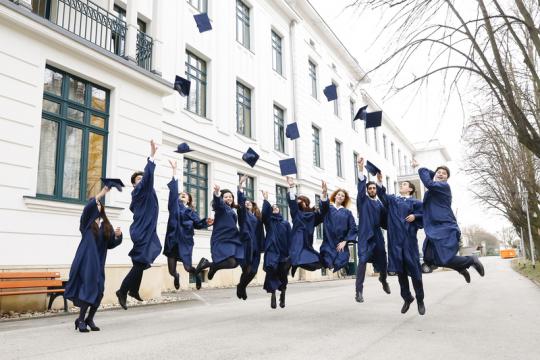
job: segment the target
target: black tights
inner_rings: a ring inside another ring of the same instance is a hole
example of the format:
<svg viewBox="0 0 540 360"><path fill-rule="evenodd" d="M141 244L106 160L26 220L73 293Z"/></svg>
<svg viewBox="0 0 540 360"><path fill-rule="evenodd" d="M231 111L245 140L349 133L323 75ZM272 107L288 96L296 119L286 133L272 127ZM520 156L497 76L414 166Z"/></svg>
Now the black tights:
<svg viewBox="0 0 540 360"><path fill-rule="evenodd" d="M167 258L168 268L169 274L174 277L176 276L177 272L176 268L177 264L177 259L174 257L169 257ZM192 265L190 267L183 263L184 268L186 272L193 273L195 273L195 269Z"/></svg>
<svg viewBox="0 0 540 360"><path fill-rule="evenodd" d="M253 280L257 273L257 270L253 271L252 267L253 266L249 265L242 268L242 272L239 283L238 285L241 287L246 288L251 281Z"/></svg>
<svg viewBox="0 0 540 360"><path fill-rule="evenodd" d="M223 269L232 269L237 267L238 265L236 258L232 257L230 257L218 263L211 263L209 273L208 275L209 279L212 279L216 272Z"/></svg>
<svg viewBox="0 0 540 360"><path fill-rule="evenodd" d="M143 271L145 270L146 264L140 263L134 261L133 266L129 273L125 277L121 285L120 290L123 294L127 294L129 290L134 291L132 292L138 293L141 283L143 275Z"/></svg>
<svg viewBox="0 0 540 360"><path fill-rule="evenodd" d="M97 306L91 306L90 304L86 303L82 303L80 306L79 319L78 317L79 322L81 322L85 321L88 323L94 324L93 323L93 319L97 310ZM86 313L88 309L90 309L88 312L88 317L86 317L86 321L85 319Z"/></svg>

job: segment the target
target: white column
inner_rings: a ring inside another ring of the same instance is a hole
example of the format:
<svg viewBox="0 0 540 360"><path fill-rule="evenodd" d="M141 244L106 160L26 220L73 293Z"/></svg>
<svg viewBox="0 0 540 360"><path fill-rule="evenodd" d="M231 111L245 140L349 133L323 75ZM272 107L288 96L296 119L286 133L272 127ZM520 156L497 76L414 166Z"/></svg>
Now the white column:
<svg viewBox="0 0 540 360"><path fill-rule="evenodd" d="M139 0L131 0L127 2L126 16L127 26L127 30L125 48L125 57L131 61L136 62L136 50L137 32L138 28L137 21L138 10Z"/></svg>
<svg viewBox="0 0 540 360"><path fill-rule="evenodd" d="M152 9L151 34L153 39L152 58L152 67L151 71L156 74L160 76L162 75L162 58L161 60L162 47L161 32L164 19L163 18L163 0L153 0Z"/></svg>

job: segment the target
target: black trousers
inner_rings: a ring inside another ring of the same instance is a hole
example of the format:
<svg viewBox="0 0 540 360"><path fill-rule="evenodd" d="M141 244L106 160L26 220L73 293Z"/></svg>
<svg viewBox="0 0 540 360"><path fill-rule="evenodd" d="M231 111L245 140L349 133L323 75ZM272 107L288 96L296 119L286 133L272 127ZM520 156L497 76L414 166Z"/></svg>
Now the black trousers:
<svg viewBox="0 0 540 360"><path fill-rule="evenodd" d="M406 272L397 273L400 289L401 296L405 302L406 301L411 302L414 298L412 295L410 290L408 277ZM423 302L424 296L423 283L421 279L417 280L411 278L412 282L414 288L417 301Z"/></svg>
<svg viewBox="0 0 540 360"><path fill-rule="evenodd" d="M122 282L120 289L121 293L127 294L129 290L138 294L140 287L142 280L143 275L143 271L147 268L147 264L139 263L133 260L133 266L126 276Z"/></svg>
<svg viewBox="0 0 540 360"><path fill-rule="evenodd" d="M358 265L356 274L356 278L355 282L356 292L363 292L363 286L365 279L366 267L367 263L361 261ZM380 262L382 263L377 266L383 267L380 269L379 280L384 281L387 279L387 265L388 264Z"/></svg>
<svg viewBox="0 0 540 360"><path fill-rule="evenodd" d="M456 255L447 262L444 266L445 267L450 268L459 272L460 272L468 268L472 265L474 261L472 256L458 256Z"/></svg>

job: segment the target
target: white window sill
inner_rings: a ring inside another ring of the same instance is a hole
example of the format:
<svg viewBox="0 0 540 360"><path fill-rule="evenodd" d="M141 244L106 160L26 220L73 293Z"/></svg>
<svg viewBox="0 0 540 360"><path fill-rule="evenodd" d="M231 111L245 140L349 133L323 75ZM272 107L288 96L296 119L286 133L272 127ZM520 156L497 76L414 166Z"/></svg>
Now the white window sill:
<svg viewBox="0 0 540 360"><path fill-rule="evenodd" d="M212 119L205 117L202 116L196 113L191 111L184 108L182 111L184 114L193 120L199 123L204 124L210 124L213 122Z"/></svg>
<svg viewBox="0 0 540 360"><path fill-rule="evenodd" d="M253 138L248 137L237 132L235 132L234 135L238 138L244 142L255 145L256 143L257 145L257 140Z"/></svg>
<svg viewBox="0 0 540 360"><path fill-rule="evenodd" d="M84 207L84 204L77 204L65 202L42 199L37 198L28 196L24 196L23 200L25 204L29 209L44 213L51 213L63 215L75 215L80 216ZM115 219L119 218L124 208L107 206L106 204L106 211L109 218Z"/></svg>

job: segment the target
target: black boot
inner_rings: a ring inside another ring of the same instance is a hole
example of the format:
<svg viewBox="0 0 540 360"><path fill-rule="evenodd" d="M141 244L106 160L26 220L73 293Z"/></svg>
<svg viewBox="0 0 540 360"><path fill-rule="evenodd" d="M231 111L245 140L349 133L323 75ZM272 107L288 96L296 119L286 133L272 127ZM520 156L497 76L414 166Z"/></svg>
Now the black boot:
<svg viewBox="0 0 540 360"><path fill-rule="evenodd" d="M276 309L277 305L276 304L276 296L275 292L276 291L272 292L271 297L271 307L272 309Z"/></svg>
<svg viewBox="0 0 540 360"><path fill-rule="evenodd" d="M237 285L236 290L236 294L238 298L238 299L242 299L242 288L240 283L238 284Z"/></svg>
<svg viewBox="0 0 540 360"><path fill-rule="evenodd" d="M403 314L405 314L409 309L410 305L414 300L414 298L410 299L409 301L405 301L402 307L401 312Z"/></svg>
<svg viewBox="0 0 540 360"><path fill-rule="evenodd" d="M291 269L291 277L294 277L297 269L297 266L292 266Z"/></svg>
<svg viewBox="0 0 540 360"><path fill-rule="evenodd" d="M129 290L128 293L129 296L137 300L143 302L141 301L145 301L140 297L139 293L131 290Z"/></svg>
<svg viewBox="0 0 540 360"><path fill-rule="evenodd" d="M391 294L391 291L388 283L386 278L383 278L379 277L379 281L381 282L384 292L388 293L386 294Z"/></svg>
<svg viewBox="0 0 540 360"><path fill-rule="evenodd" d="M280 294L279 302L279 306L282 308L286 307L285 306L285 290L282 290Z"/></svg>
<svg viewBox="0 0 540 360"><path fill-rule="evenodd" d="M121 290L117 290L116 293L117 298L120 305L124 310L127 310L127 294L124 294Z"/></svg>
<svg viewBox="0 0 540 360"><path fill-rule="evenodd" d="M94 317L96 312L97 312L97 307L91 306L88 315L85 320L86 323L91 330L92 331L100 331L100 328L96 326L93 320Z"/></svg>
<svg viewBox="0 0 540 360"><path fill-rule="evenodd" d="M198 273L195 274L196 284L196 289L199 290L201 289L202 283L202 279L200 274Z"/></svg>
<svg viewBox="0 0 540 360"><path fill-rule="evenodd" d="M90 331L89 329L88 331L87 324L86 325L85 321L81 321L78 319L76 320L75 321L75 330L79 330L79 332L84 333L86 333Z"/></svg>
<svg viewBox="0 0 540 360"><path fill-rule="evenodd" d="M464 269L459 272L463 277L464 277L466 282L469 283L471 282L471 278L469 273L467 269Z"/></svg>
<svg viewBox="0 0 540 360"><path fill-rule="evenodd" d="M481 276L483 277L485 274L485 272L483 264L482 264L477 256L473 256L473 263L472 265L480 275Z"/></svg>
<svg viewBox="0 0 540 360"><path fill-rule="evenodd" d="M418 311L420 315L424 315L426 311L425 306L423 301L421 301L417 300Z"/></svg>
<svg viewBox="0 0 540 360"><path fill-rule="evenodd" d="M179 273L175 273L174 278L174 286L177 291L180 287L180 278Z"/></svg>
<svg viewBox="0 0 540 360"><path fill-rule="evenodd" d="M356 302L362 303L364 302L363 295L361 291L357 291L359 292L356 292L356 296L355 297Z"/></svg>
<svg viewBox="0 0 540 360"><path fill-rule="evenodd" d="M203 270L209 267L211 263L207 259L203 257L199 262L195 270L196 275L197 274L201 272Z"/></svg>
<svg viewBox="0 0 540 360"><path fill-rule="evenodd" d="M210 268L209 272L208 273L208 279L211 280L212 280L216 272L216 271L215 267L211 265Z"/></svg>

